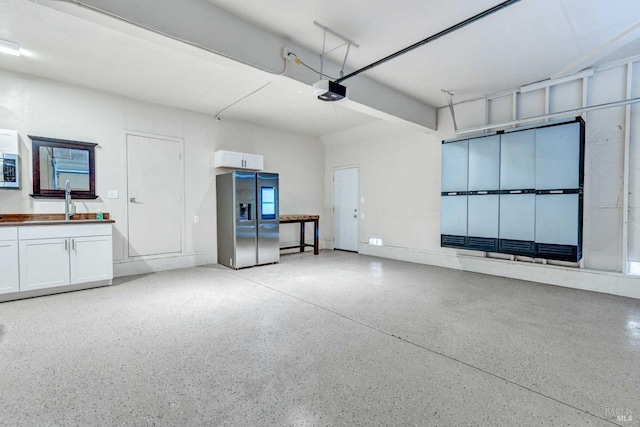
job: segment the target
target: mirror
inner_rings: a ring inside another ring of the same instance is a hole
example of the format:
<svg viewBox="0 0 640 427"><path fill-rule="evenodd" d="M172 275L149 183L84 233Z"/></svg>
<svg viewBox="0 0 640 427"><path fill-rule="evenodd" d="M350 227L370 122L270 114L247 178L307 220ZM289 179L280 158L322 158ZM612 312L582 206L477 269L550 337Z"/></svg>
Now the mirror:
<svg viewBox="0 0 640 427"><path fill-rule="evenodd" d="M33 192L32 197L63 198L66 180L70 181L72 197L78 199L95 199L95 177L94 148L97 144L84 142L56 139L44 137L29 136L32 140Z"/></svg>

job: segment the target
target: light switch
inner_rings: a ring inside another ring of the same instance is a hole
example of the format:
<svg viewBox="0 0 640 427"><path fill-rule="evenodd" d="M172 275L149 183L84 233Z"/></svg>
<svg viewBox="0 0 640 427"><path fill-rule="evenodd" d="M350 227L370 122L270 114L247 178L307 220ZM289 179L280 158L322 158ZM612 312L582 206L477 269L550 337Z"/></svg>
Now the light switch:
<svg viewBox="0 0 640 427"><path fill-rule="evenodd" d="M115 199L119 198L119 194L118 190L108 190L108 198L111 199Z"/></svg>
<svg viewBox="0 0 640 427"><path fill-rule="evenodd" d="M194 223L197 223L195 224L199 223L199 216L194 216Z"/></svg>
<svg viewBox="0 0 640 427"><path fill-rule="evenodd" d="M361 204L364 204L365 202L365 201L364 197L361 197Z"/></svg>

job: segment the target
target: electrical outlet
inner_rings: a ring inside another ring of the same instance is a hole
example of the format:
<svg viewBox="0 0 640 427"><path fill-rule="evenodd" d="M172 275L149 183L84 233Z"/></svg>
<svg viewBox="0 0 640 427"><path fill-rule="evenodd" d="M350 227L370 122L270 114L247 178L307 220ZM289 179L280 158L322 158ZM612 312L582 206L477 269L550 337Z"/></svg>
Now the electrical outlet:
<svg viewBox="0 0 640 427"><path fill-rule="evenodd" d="M369 238L369 245L376 246L383 246L383 239L381 238Z"/></svg>
<svg viewBox="0 0 640 427"><path fill-rule="evenodd" d="M110 199L115 199L119 198L119 194L118 190L108 190L108 196L106 196Z"/></svg>
<svg viewBox="0 0 640 427"><path fill-rule="evenodd" d="M196 223L196 224L200 222L199 217L200 216L194 216L194 223Z"/></svg>
<svg viewBox="0 0 640 427"><path fill-rule="evenodd" d="M287 47L283 47L281 52L282 56L283 59L287 60L291 59L289 55L291 52L291 50Z"/></svg>

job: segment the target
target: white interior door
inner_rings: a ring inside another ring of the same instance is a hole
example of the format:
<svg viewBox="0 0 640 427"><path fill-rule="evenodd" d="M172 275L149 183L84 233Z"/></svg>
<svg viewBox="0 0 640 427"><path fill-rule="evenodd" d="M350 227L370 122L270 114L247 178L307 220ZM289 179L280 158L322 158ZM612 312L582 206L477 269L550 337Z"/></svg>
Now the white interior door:
<svg viewBox="0 0 640 427"><path fill-rule="evenodd" d="M334 209L333 220L334 228L333 232L334 244L334 249L338 249L358 252L358 219L359 215L358 208L358 168L334 169L333 181L334 195L333 205Z"/></svg>
<svg viewBox="0 0 640 427"><path fill-rule="evenodd" d="M135 135L127 135L128 247L130 257L162 254L181 253L182 191L183 179L181 169L181 147L178 141Z"/></svg>

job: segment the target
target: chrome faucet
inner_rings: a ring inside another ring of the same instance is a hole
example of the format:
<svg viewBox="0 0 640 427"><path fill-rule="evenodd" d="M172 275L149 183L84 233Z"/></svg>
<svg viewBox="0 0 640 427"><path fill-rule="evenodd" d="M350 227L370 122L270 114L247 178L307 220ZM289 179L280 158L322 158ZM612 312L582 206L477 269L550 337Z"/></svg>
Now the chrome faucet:
<svg viewBox="0 0 640 427"><path fill-rule="evenodd" d="M66 179L65 186L65 221L69 221L71 216L75 214L76 212L75 205L72 203L71 198L71 190L70 181Z"/></svg>

